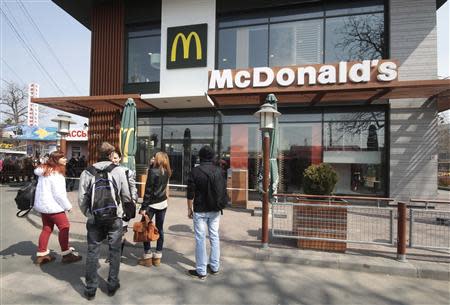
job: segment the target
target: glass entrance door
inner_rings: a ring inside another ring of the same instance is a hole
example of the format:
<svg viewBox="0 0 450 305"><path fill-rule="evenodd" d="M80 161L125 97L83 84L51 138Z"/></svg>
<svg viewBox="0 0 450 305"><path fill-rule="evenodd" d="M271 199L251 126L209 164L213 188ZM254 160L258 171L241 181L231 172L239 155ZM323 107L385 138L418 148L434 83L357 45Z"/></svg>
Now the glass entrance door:
<svg viewBox="0 0 450 305"><path fill-rule="evenodd" d="M163 142L163 150L167 153L169 158L172 171L172 176L170 180L170 184L178 184L185 185L187 182L187 177L192 168L196 166L200 163L198 154L200 149L205 145L210 145L212 148L213 142L212 140L193 139L183 140L167 140Z"/></svg>

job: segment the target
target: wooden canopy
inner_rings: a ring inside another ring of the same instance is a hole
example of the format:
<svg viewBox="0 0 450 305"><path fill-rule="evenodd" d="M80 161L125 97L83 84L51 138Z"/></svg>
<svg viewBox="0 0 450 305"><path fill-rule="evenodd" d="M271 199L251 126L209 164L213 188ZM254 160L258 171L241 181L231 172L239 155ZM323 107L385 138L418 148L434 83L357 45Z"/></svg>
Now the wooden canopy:
<svg viewBox="0 0 450 305"><path fill-rule="evenodd" d="M276 94L279 104L294 104L308 106L313 106L326 103L362 102L366 104L370 104L376 100L386 99L423 98L438 97L439 112L450 109L450 80L423 80L421 81L395 81L387 83L377 83L355 84L332 85L316 86L313 88L307 86L293 87L286 87L254 88L240 89L236 88L230 89L219 89L209 90L208 94L218 107L234 106L246 104L259 105L265 98L267 94L272 93Z"/></svg>
<svg viewBox="0 0 450 305"><path fill-rule="evenodd" d="M275 93L281 105L293 104L307 106L314 106L323 104L362 103L368 105L377 100L384 99L427 98L436 97L438 102L438 111L450 110L450 80L423 80L421 81L395 81L387 83L372 83L316 86L312 88L307 86L295 87L278 87L238 89L221 89L209 90L208 94L217 107L223 107L261 104L269 93ZM115 110L122 110L127 98L133 98L136 103L138 111L146 109L153 110L158 108L151 104L151 100L143 100L139 94L124 94L120 95L96 96L33 98L32 102L89 118L91 113Z"/></svg>
<svg viewBox="0 0 450 305"><path fill-rule="evenodd" d="M127 98L133 98L136 104L137 109L156 109L152 105L144 100L142 100L139 94L123 94L121 95L89 96L67 97L36 98L32 98L32 102L38 104L46 106L71 113L85 117L89 117L91 113L98 112L116 110L123 110Z"/></svg>

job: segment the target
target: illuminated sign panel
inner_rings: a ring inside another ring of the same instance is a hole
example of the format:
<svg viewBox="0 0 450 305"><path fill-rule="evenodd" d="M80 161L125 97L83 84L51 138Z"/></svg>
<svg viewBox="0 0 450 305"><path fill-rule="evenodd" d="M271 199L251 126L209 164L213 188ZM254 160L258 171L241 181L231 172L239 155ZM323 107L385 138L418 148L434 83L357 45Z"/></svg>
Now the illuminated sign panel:
<svg viewBox="0 0 450 305"><path fill-rule="evenodd" d="M177 27L172 27L167 29L167 69L189 68L194 67L205 67L207 64L207 24L196 24L198 25L193 25Z"/></svg>

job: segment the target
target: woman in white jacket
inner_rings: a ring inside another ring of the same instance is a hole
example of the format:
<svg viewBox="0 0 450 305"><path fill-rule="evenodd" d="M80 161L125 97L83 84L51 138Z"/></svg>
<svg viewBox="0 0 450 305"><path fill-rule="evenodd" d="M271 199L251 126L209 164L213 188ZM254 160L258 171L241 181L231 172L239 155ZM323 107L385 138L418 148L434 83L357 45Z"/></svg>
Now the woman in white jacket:
<svg viewBox="0 0 450 305"><path fill-rule="evenodd" d="M53 261L55 257L50 255L50 252L47 247L49 239L55 224L59 230L58 238L61 247L62 263L70 263L78 261L83 258L76 253L72 247L69 247L69 222L65 212L71 210L72 206L67 197L64 174L67 161L63 152L59 151L54 151L49 157L47 163L36 168L34 172L38 177L38 182L35 195L34 209L41 214L43 226L39 239L37 257L35 263L39 265Z"/></svg>

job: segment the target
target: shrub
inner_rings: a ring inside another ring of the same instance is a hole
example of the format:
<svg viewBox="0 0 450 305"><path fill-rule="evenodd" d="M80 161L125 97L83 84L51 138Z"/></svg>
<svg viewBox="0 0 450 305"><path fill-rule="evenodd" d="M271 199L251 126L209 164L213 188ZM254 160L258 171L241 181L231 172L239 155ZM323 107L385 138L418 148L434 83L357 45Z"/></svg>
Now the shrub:
<svg viewBox="0 0 450 305"><path fill-rule="evenodd" d="M319 165L310 165L304 172L303 186L305 194L320 195L330 195L332 192L336 184L338 179L336 171L328 164L323 163Z"/></svg>

